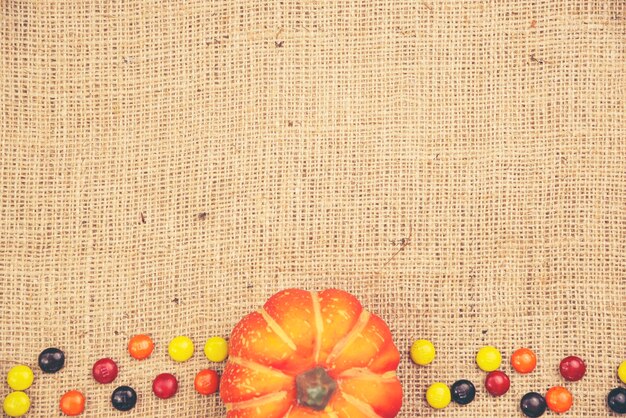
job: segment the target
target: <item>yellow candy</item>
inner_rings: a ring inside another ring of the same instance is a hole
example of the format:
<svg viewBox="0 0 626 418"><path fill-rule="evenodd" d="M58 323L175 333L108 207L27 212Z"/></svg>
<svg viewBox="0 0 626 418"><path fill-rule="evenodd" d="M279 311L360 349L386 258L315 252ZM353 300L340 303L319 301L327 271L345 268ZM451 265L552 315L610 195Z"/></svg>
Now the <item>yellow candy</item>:
<svg viewBox="0 0 626 418"><path fill-rule="evenodd" d="M178 362L182 362L186 361L192 357L194 352L194 345L191 339L185 336L177 336L169 342L168 353L172 359Z"/></svg>
<svg viewBox="0 0 626 418"><path fill-rule="evenodd" d="M226 359L228 355L228 345L227 341L223 338L219 337L213 337L208 339L204 347L204 352L206 356L210 361L215 362L220 362Z"/></svg>
<svg viewBox="0 0 626 418"><path fill-rule="evenodd" d="M28 366L22 365L17 365L10 369L7 375L7 382L10 388L17 391L22 391L29 388L32 384L34 379L34 375L32 370Z"/></svg>
<svg viewBox="0 0 626 418"><path fill-rule="evenodd" d="M4 411L8 416L13 417L18 417L23 415L27 413L30 407L30 400L28 396L24 392L20 391L15 391L6 396L4 400L3 407Z"/></svg>
<svg viewBox="0 0 626 418"><path fill-rule="evenodd" d="M489 372L493 371L499 368L502 360L501 354L495 347L491 346L485 346L480 349L477 354L476 360L478 367L484 371Z"/></svg>
<svg viewBox="0 0 626 418"><path fill-rule="evenodd" d="M626 384L626 360L622 362L618 368L618 376L622 383Z"/></svg>
<svg viewBox="0 0 626 418"><path fill-rule="evenodd" d="M421 339L414 342L411 347L410 352L411 359L417 364L423 366L429 364L434 360L436 353L435 347L430 341Z"/></svg>
<svg viewBox="0 0 626 418"><path fill-rule="evenodd" d="M436 409L442 409L449 405L451 401L451 392L448 386L443 383L438 382L433 384L426 390L426 400L430 406Z"/></svg>

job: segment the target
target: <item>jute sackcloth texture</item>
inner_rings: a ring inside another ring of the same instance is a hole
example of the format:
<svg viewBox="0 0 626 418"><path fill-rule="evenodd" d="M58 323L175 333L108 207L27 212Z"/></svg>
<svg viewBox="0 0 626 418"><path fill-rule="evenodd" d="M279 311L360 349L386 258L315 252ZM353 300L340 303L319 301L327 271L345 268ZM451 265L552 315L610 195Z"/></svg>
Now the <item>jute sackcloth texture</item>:
<svg viewBox="0 0 626 418"><path fill-rule="evenodd" d="M129 384L139 392L138 406L125 417L220 417L226 412L217 396L201 397L193 391L193 376L202 368L213 367L200 352L205 339L215 335L228 336L237 321L283 287L317 290L335 286L353 292L368 309L387 320L403 356L399 372L406 392L401 417L516 417L521 395L560 384L572 390L576 402L568 417L608 417L605 396L618 383L614 372L626 353L626 14L622 0L404 0L208 1L0 0L0 376L16 363L26 363L36 370L30 417L57 417L59 395L74 388L88 395L85 417L118 417L108 398L116 385ZM484 344L492 344L504 351L503 371L511 372L512 388L502 399L487 396L473 355ZM424 401L425 388L435 380L450 384L463 377L474 381L480 391L474 404L434 412ZM577 353L588 362L588 374L580 383L565 383L556 372L561 357ZM35 365L39 351L56 345L67 353L67 366L56 375L43 375ZM507 359L521 345L534 349L540 359L537 371L526 377L512 372ZM407 354L412 340L426 337L436 344L439 356L428 368L412 365ZM188 363L176 364L167 357L167 342L176 335L189 335L196 343L196 355ZM89 376L93 362L108 355L118 361L121 373L113 385L99 385ZM181 391L169 401L158 400L150 391L152 378L163 371L177 374ZM125 351L129 336L150 333L157 347L149 360L133 361Z"/></svg>

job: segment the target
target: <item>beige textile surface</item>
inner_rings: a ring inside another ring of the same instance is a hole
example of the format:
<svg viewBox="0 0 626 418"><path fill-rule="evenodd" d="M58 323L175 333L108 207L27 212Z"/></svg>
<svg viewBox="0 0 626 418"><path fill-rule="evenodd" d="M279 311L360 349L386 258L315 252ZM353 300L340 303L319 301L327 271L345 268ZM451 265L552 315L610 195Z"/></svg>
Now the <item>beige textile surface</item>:
<svg viewBox="0 0 626 418"><path fill-rule="evenodd" d="M469 0L191 1L0 0L0 302L0 375L18 361L35 367L31 417L56 417L61 393L77 387L89 396L85 417L117 417L108 400L115 385L130 384L140 393L137 407L128 417L222 417L225 410L217 397L199 397L193 390L193 375L209 364L200 351L207 337L228 334L237 321L279 289L340 287L354 293L367 308L386 319L404 356L399 371L406 392L401 417L516 417L521 395L563 383L556 370L563 356L577 353L586 359L590 370L583 381L568 385L576 399L569 417L609 417L604 397L618 383L614 371L626 355L626 128L625 3L620 0ZM528 376L512 374L512 390L497 400L487 395L472 358L482 344L493 344L504 351L506 372L511 351L523 345L533 348L539 356L539 370ZM474 404L434 412L423 401L426 386L435 380L451 383L460 378L471 378L480 390ZM430 367L415 367L405 355L411 342L422 336L436 343L439 356ZM166 356L167 341L178 334L190 335L198 345L195 357L187 363L175 364ZM57 345L67 352L67 365L59 374L43 376L35 365L39 351ZM174 372L181 380L181 390L173 400L157 400L150 392L150 380L159 372ZM89 377L92 363L104 355L117 359L122 370L114 385L98 385ZM149 361L132 361L125 351L129 335L149 332L158 346Z"/></svg>

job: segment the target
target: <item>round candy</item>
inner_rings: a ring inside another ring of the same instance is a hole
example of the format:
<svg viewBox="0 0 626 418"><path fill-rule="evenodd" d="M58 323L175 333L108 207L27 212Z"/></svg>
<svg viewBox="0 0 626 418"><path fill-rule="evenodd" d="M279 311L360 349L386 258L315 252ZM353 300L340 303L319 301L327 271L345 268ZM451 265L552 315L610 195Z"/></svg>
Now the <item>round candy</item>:
<svg viewBox="0 0 626 418"><path fill-rule="evenodd" d="M410 356L413 361L417 364L422 366L430 364L434 360L436 353L433 343L427 340L421 339L414 342L411 347L410 352Z"/></svg>
<svg viewBox="0 0 626 418"><path fill-rule="evenodd" d="M218 388L219 377L217 373L213 370L209 369L199 371L194 380L194 386L197 392L203 395L208 395L212 394L216 392Z"/></svg>
<svg viewBox="0 0 626 418"><path fill-rule="evenodd" d="M573 403L573 398L570 392L563 387L557 386L550 388L546 394L545 398L548 408L554 412L558 413L562 413L568 411L571 407Z"/></svg>
<svg viewBox="0 0 626 418"><path fill-rule="evenodd" d="M186 361L192 357L194 352L194 345L192 341L189 337L183 336L178 336L173 338L169 344L168 350L170 357L174 360L178 362L182 362Z"/></svg>
<svg viewBox="0 0 626 418"><path fill-rule="evenodd" d="M55 373L62 369L64 365L65 361L65 357L64 352L57 348L47 348L41 352L39 356L38 361L39 366L43 372L48 373Z"/></svg>
<svg viewBox="0 0 626 418"><path fill-rule="evenodd" d="M446 384L437 382L439 383L434 383L427 389L426 394L426 399L429 405L433 408L438 409L442 409L449 405L451 401L451 394L450 390Z"/></svg>
<svg viewBox="0 0 626 418"><path fill-rule="evenodd" d="M609 392L607 399L607 403L610 409L614 412L620 414L626 414L626 389L621 387L617 387Z"/></svg>
<svg viewBox="0 0 626 418"><path fill-rule="evenodd" d="M3 405L4 412L10 417L18 417L23 415L27 413L31 405L29 397L24 392L20 391L16 391L8 394L4 400Z"/></svg>
<svg viewBox="0 0 626 418"><path fill-rule="evenodd" d="M128 346L128 351L132 357L138 360L142 360L148 358L152 353L154 348L154 344L150 336L143 334L133 336L129 341Z"/></svg>
<svg viewBox="0 0 626 418"><path fill-rule="evenodd" d="M95 380L100 383L105 384L113 382L116 378L118 374L118 368L116 364L112 359L108 358L104 358L97 361L93 366L92 370L92 374Z"/></svg>
<svg viewBox="0 0 626 418"><path fill-rule="evenodd" d="M60 400L60 409L65 415L72 416L80 415L84 411L85 405L85 396L80 392L76 390L71 390L63 395Z"/></svg>
<svg viewBox="0 0 626 418"><path fill-rule="evenodd" d="M566 380L571 381L577 381L582 379L585 374L586 370L586 366L584 362L581 358L574 356L570 356L563 359L560 364L560 373Z"/></svg>
<svg viewBox="0 0 626 418"><path fill-rule="evenodd" d="M508 376L504 373L500 371L491 371L487 376L485 380L485 386L488 392L493 396L502 396L509 390L510 386L510 380Z"/></svg>
<svg viewBox="0 0 626 418"><path fill-rule="evenodd" d="M520 404L521 411L528 417L534 418L542 416L545 413L547 406L545 398L539 394L535 392L529 392L522 397Z"/></svg>
<svg viewBox="0 0 626 418"><path fill-rule="evenodd" d="M137 395L134 389L128 386L120 386L113 391L111 398L111 402L113 407L118 410L123 411L127 411L131 409L136 405L137 399Z"/></svg>
<svg viewBox="0 0 626 418"><path fill-rule="evenodd" d="M535 369L537 362L536 356L533 351L527 348L521 348L516 350L511 357L511 365L518 373L525 374L532 372Z"/></svg>
<svg viewBox="0 0 626 418"><path fill-rule="evenodd" d="M499 368L501 363L501 353L495 347L491 346L485 346L480 349L477 354L476 359L477 364L480 369L484 371L489 372L493 371Z"/></svg>
<svg viewBox="0 0 626 418"><path fill-rule="evenodd" d="M153 380L152 389L156 396L162 399L166 399L170 398L175 395L178 389L178 382L175 376L171 374L167 373L161 373Z"/></svg>
<svg viewBox="0 0 626 418"><path fill-rule="evenodd" d="M227 341L223 338L219 337L213 337L208 339L204 347L204 352L206 356L210 361L215 362L220 362L226 359L228 355L228 345Z"/></svg>
<svg viewBox="0 0 626 418"><path fill-rule="evenodd" d="M626 360L622 362L618 368L618 376L622 383L626 384Z"/></svg>
<svg viewBox="0 0 626 418"><path fill-rule="evenodd" d="M7 382L10 388L17 391L22 391L28 389L32 384L34 379L34 375L32 370L28 366L22 365L16 365L10 369L7 375Z"/></svg>
<svg viewBox="0 0 626 418"><path fill-rule="evenodd" d="M463 405L468 404L474 400L476 391L473 383L467 380L459 380L454 383L451 387L451 392L452 400L456 403Z"/></svg>

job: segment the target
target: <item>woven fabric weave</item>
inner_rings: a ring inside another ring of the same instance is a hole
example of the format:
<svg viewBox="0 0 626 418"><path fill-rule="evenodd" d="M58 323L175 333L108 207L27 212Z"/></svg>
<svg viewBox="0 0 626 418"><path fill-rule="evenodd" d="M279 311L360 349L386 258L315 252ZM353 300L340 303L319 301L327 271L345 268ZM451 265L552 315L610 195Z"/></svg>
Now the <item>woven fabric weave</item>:
<svg viewBox="0 0 626 418"><path fill-rule="evenodd" d="M115 385L132 385L140 395L132 417L220 417L226 412L217 396L201 397L192 390L194 373L211 365L201 353L203 342L212 335L228 336L237 321L281 288L296 287L315 291L335 286L349 291L388 322L403 356L399 371L406 392L401 417L516 417L521 395L562 383L572 391L576 402L567 417L607 417L606 393L618 384L614 371L626 355L626 14L623 0L356 0L261 2L248 0L128 1L0 0L0 376L17 362L36 368L30 417L57 417L60 395L77 388L88 396L85 417L118 417L109 400ZM540 359L536 372L526 376L511 373L512 390L500 399L487 396L473 356L486 343L504 351L504 371L512 372L507 360L515 348L530 346ZM450 384L463 377L475 381L479 392L474 403L434 412L424 401L425 388L435 380ZM67 352L67 366L56 375L43 375L35 366L39 351L55 345ZM588 375L578 383L564 383L557 371L561 357L577 353L588 362ZM167 356L167 342L176 335L189 335L196 343L196 354L190 362L175 364ZM131 360L125 349L130 335L149 332L157 344L154 354L146 361ZM116 358L121 371L114 385L98 385L90 376L91 365L100 357ZM409 345L417 338L431 339L439 355L429 367L416 367L408 358ZM150 392L152 378L166 371L179 376L180 393L165 402Z"/></svg>

